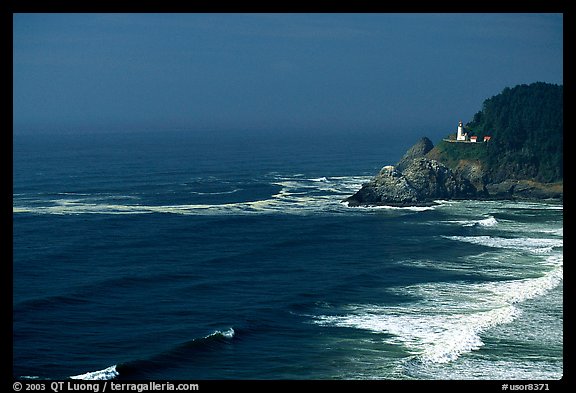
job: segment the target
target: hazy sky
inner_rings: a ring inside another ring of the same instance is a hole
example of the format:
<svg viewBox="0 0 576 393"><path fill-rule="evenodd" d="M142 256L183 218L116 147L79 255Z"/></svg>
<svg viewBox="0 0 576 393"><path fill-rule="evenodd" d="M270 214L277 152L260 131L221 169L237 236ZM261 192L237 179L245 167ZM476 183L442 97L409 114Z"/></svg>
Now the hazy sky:
<svg viewBox="0 0 576 393"><path fill-rule="evenodd" d="M563 84L563 14L144 14L89 14L14 14L13 91L15 130L90 129L154 127L196 129L327 129L339 131L388 129L392 127L427 128L442 135L456 126L458 120L469 121L485 99L501 92L504 87L539 81Z"/></svg>

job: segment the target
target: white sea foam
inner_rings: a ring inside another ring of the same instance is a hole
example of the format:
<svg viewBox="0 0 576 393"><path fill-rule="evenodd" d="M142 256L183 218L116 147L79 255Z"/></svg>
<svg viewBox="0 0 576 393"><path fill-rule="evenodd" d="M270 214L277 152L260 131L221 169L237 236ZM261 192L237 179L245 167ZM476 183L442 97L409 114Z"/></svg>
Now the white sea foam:
<svg viewBox="0 0 576 393"><path fill-rule="evenodd" d="M340 201L358 189L367 177L361 176L340 177L329 180L325 177L307 179L295 176L287 177L276 176L270 184L282 187L277 193L256 201L243 201L218 204L147 205L143 204L120 204L115 197L93 199L89 196L84 198L44 200L38 199L32 201L27 198L20 198L15 200L12 213L57 214L55 215L78 214L143 214L158 213L192 215L243 214L274 213L278 212L286 214L307 214L321 212L341 212L346 211ZM222 192L205 194L235 193L239 190L231 190Z"/></svg>
<svg viewBox="0 0 576 393"><path fill-rule="evenodd" d="M401 306L351 305L345 308L343 315L320 315L314 317L314 323L325 326L345 327L368 330L377 333L386 333L392 335L383 339L389 343L402 345L422 362L443 363L455 361L463 354L479 349L484 345L481 336L485 331L496 326L512 322L521 314L520 303L542 296L559 285L563 281L562 255L551 255L542 264L550 268L542 277L479 283L456 282L452 283L430 283L396 288L394 292L420 300Z"/></svg>
<svg viewBox="0 0 576 393"><path fill-rule="evenodd" d="M488 227L496 226L498 225L498 221L492 216L488 216L490 217L477 221L477 224L481 226Z"/></svg>
<svg viewBox="0 0 576 393"><path fill-rule="evenodd" d="M506 281L504 282L484 284L487 288L500 295L502 300L509 304L513 304L523 302L527 300L542 296L560 284L563 280L562 256L554 256L546 260L550 263L556 265L553 269L541 277Z"/></svg>
<svg viewBox="0 0 576 393"><path fill-rule="evenodd" d="M498 226L499 222L495 217L490 215L485 218L481 219L465 220L453 220L441 221L441 223L458 224L467 227L473 227L477 226L486 227L493 227Z"/></svg>
<svg viewBox="0 0 576 393"><path fill-rule="evenodd" d="M233 194L238 192L242 190L239 189L232 189L234 190L215 192L203 192L191 191L190 194L206 196L213 195L224 195Z"/></svg>
<svg viewBox="0 0 576 393"><path fill-rule="evenodd" d="M478 334L488 328L503 323L511 322L520 312L515 306L506 306L491 310L472 313L461 313L424 315L422 310L413 310L409 309L368 307L344 316L320 316L316 318L316 324L369 330L376 333L387 333L392 335L388 342L401 344L423 361L437 363L447 363L455 360L464 353L479 349L484 344Z"/></svg>
<svg viewBox="0 0 576 393"><path fill-rule="evenodd" d="M350 209L363 210L378 210L401 211L413 211L417 212L433 210L436 209L436 205L426 206L401 206L379 205L363 205L359 206L356 206ZM345 207L349 207L348 202L345 202Z"/></svg>
<svg viewBox="0 0 576 393"><path fill-rule="evenodd" d="M69 377L72 379L85 380L110 380L118 376L119 374L116 369L116 364L105 369L97 371L92 372L88 372L84 374Z"/></svg>
<svg viewBox="0 0 576 393"><path fill-rule="evenodd" d="M520 250L526 250L538 254L551 252L556 247L563 247L563 239L535 238L522 237L520 238L510 238L486 236L444 236L448 239L496 248Z"/></svg>
<svg viewBox="0 0 576 393"><path fill-rule="evenodd" d="M411 211L421 212L422 211L427 211L436 209L436 208L435 204L431 206L381 206L382 208L390 210Z"/></svg>
<svg viewBox="0 0 576 393"><path fill-rule="evenodd" d="M418 362L406 362L403 366L402 375L408 374L413 378L424 380L453 380L455 379L466 380L558 380L563 377L562 370L562 366L539 362L538 367L534 367L534 360L505 359L499 360L490 357L486 358L460 358L458 362L454 363L447 367L443 364L439 364L435 365L430 363L422 364Z"/></svg>
<svg viewBox="0 0 576 393"><path fill-rule="evenodd" d="M555 202L553 203L533 202L529 201L516 201L498 200L493 201L482 201L482 205L487 207L500 209L507 210L511 209L516 210L563 210L563 205ZM466 201L466 203L474 207L478 207L478 201Z"/></svg>
<svg viewBox="0 0 576 393"><path fill-rule="evenodd" d="M563 236L563 226L562 228L546 229L536 229L535 231L542 233L550 234L558 236Z"/></svg>
<svg viewBox="0 0 576 393"><path fill-rule="evenodd" d="M34 213L36 212L35 209L28 207L13 207L13 213Z"/></svg>
<svg viewBox="0 0 576 393"><path fill-rule="evenodd" d="M221 335L222 336L228 339L230 339L234 337L235 336L235 332L233 328L232 327L224 331L222 331L218 330L211 334L206 337L207 338L213 336Z"/></svg>

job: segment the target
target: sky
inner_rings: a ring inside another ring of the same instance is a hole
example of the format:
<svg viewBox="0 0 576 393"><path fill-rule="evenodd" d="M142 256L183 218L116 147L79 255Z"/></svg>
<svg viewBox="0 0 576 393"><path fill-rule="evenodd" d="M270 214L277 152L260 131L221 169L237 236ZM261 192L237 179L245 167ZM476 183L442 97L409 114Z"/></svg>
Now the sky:
<svg viewBox="0 0 576 393"><path fill-rule="evenodd" d="M504 88L539 81L563 85L563 15L530 13L444 14L333 13L263 14L149 14L133 13L35 14L13 14L13 111L14 133L53 130L84 132L111 129L131 131L148 128L198 130L232 130L267 129L282 132L317 130L348 133L396 129L426 129L441 136L455 130L459 120L470 121L484 100L501 92Z"/></svg>

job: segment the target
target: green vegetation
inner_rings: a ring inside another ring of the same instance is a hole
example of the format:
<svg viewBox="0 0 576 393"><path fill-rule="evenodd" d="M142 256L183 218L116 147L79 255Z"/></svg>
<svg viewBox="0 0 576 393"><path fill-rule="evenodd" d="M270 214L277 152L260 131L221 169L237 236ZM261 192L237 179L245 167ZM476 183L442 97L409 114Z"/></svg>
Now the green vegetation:
<svg viewBox="0 0 576 393"><path fill-rule="evenodd" d="M496 182L508 179L533 179L540 182L548 183L563 181L563 86L539 82L528 85L519 85L513 88L506 88L499 94L484 101L482 110L475 114L472 121L465 125L468 135L477 135L479 143L458 143L440 142L434 155L451 168L461 160L477 160L483 163L487 180ZM481 142L484 136L492 136L488 143Z"/></svg>
<svg viewBox="0 0 576 393"><path fill-rule="evenodd" d="M456 143L444 141L440 141L428 155L431 158L439 160L449 167L454 168L458 165L461 160L487 162L490 148L490 144L481 142L473 143Z"/></svg>

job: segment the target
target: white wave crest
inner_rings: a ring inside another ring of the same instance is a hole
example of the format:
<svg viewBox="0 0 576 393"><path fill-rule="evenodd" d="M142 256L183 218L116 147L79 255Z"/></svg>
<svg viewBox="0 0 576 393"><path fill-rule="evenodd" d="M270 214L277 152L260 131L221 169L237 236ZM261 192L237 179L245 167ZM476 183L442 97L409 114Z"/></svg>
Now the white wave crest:
<svg viewBox="0 0 576 393"><path fill-rule="evenodd" d="M84 374L69 377L72 379L85 380L110 380L118 376L119 374L116 369L116 364L105 369L92 372L88 372Z"/></svg>
<svg viewBox="0 0 576 393"><path fill-rule="evenodd" d="M495 283L485 284L488 288L492 286L491 290L499 294L506 303L513 304L523 302L527 300L542 296L560 284L563 280L563 270L562 266L559 266L542 277L536 278L513 280L501 283Z"/></svg>
<svg viewBox="0 0 576 393"><path fill-rule="evenodd" d="M396 306L353 305L347 306L345 315L321 315L313 317L314 323L324 326L344 327L368 330L377 333L387 333L392 337L383 339L391 343L403 345L423 362L444 363L455 361L463 354L480 349L484 344L480 335L487 330L496 326L514 321L522 313L517 304L544 295L559 285L563 279L562 256L555 255L547 258L544 264L552 268L542 277L473 284L467 283L430 283L398 288L397 292L420 300L402 307Z"/></svg>
<svg viewBox="0 0 576 393"><path fill-rule="evenodd" d="M500 223L492 216L488 216L488 217L483 219L477 220L462 220L448 221L446 222L460 224L466 227L473 227L477 226L488 227L493 227L498 225Z"/></svg>
<svg viewBox="0 0 576 393"><path fill-rule="evenodd" d="M478 225L486 227L490 227L498 225L498 221L492 216L488 216L490 217L477 221L477 223Z"/></svg>
<svg viewBox="0 0 576 393"><path fill-rule="evenodd" d="M537 233L538 232L555 235L558 236L563 236L563 226L562 228L548 229L536 229Z"/></svg>
<svg viewBox="0 0 576 393"><path fill-rule="evenodd" d="M208 337L220 335L228 339L230 339L234 337L235 336L235 332L233 328L232 327L224 331L222 331L218 330L207 336Z"/></svg>
<svg viewBox="0 0 576 393"><path fill-rule="evenodd" d="M535 238L528 238L524 237L520 238L509 238L485 236L444 236L448 239L496 248L520 250L527 250L533 253L548 253L555 247L563 247L563 239Z"/></svg>
<svg viewBox="0 0 576 393"><path fill-rule="evenodd" d="M369 330L376 333L388 333L392 335L391 342L403 345L425 362L444 363L454 361L464 353L479 349L483 344L479 334L488 328L499 324L511 322L520 312L515 306L507 306L501 308L469 314L464 313L441 315L413 315L406 311L390 309L374 309L369 307L359 312L343 316L322 316L316 317L316 324Z"/></svg>

